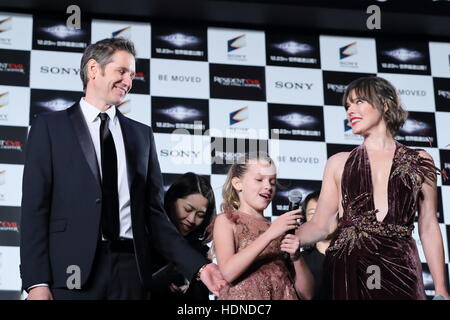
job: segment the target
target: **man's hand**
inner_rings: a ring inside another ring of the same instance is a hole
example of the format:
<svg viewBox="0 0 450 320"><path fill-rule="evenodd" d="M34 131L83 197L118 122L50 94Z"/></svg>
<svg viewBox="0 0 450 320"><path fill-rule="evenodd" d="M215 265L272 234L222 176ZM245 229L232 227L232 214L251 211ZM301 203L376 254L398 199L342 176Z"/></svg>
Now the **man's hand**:
<svg viewBox="0 0 450 320"><path fill-rule="evenodd" d="M35 287L30 290L28 296L27 295L27 300L53 300L53 297L49 288L50 287L44 286L37 286L39 287Z"/></svg>
<svg viewBox="0 0 450 320"><path fill-rule="evenodd" d="M203 269L200 273L200 279L211 292L217 296L219 295L219 292L221 288L225 285L226 285L226 282L221 273L217 265L212 263L208 263Z"/></svg>
<svg viewBox="0 0 450 320"><path fill-rule="evenodd" d="M172 283L170 283L169 286L169 290L172 292L180 294L185 294L187 291L189 287L189 284L183 285L182 286L178 286Z"/></svg>

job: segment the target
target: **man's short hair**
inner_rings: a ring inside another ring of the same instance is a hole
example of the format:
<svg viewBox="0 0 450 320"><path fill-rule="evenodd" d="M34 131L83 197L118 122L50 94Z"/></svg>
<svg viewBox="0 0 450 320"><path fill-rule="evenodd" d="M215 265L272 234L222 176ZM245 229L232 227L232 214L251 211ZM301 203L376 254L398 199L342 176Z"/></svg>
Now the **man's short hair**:
<svg viewBox="0 0 450 320"><path fill-rule="evenodd" d="M81 60L80 71L80 75L83 85L83 90L85 90L89 79L88 78L87 65L89 60L93 59L98 62L101 68L102 74L106 65L112 61L112 56L118 51L125 51L131 54L136 58L136 53L135 48L133 42L129 40L124 38L119 37L117 38L107 38L99 41L95 43L91 44L86 48L84 52Z"/></svg>

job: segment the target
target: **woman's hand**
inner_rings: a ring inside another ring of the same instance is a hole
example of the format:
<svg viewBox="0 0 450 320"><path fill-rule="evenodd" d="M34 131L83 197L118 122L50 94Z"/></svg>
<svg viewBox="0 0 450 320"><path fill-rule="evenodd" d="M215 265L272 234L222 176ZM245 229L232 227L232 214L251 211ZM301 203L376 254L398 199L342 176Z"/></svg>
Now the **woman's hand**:
<svg viewBox="0 0 450 320"><path fill-rule="evenodd" d="M300 252L299 247L300 249L300 243L298 239L295 235L291 234L286 234L283 239L281 243L281 250L285 252L289 252L291 260L297 260L300 256Z"/></svg>
<svg viewBox="0 0 450 320"><path fill-rule="evenodd" d="M301 213L301 209L296 209L298 210L293 210L285 213L277 218L271 225L267 231L266 231L272 240L277 238L285 234L290 230L294 230L298 225L297 220L301 218L300 211Z"/></svg>

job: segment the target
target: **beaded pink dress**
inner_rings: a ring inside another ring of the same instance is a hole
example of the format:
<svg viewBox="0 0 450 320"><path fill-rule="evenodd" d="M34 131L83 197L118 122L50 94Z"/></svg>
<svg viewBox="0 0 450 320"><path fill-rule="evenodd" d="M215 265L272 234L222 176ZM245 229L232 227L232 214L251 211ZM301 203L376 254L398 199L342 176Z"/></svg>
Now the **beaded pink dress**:
<svg viewBox="0 0 450 320"><path fill-rule="evenodd" d="M280 248L282 237L279 237L271 242L258 257L254 263L237 279L232 283L223 287L219 293L219 300L297 300L298 298L292 280L290 272L285 262L282 257L282 252ZM259 218L239 211L236 211L227 215L230 220L234 222L234 231L236 251L239 251L245 248L261 234L269 228L270 222L263 217Z"/></svg>

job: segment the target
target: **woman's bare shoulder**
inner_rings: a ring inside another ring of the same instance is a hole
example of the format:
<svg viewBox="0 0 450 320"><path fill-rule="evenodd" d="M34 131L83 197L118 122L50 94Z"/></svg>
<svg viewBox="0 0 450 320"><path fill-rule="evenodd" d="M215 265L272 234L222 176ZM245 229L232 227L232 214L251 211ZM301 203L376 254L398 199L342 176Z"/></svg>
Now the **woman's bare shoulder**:
<svg viewBox="0 0 450 320"><path fill-rule="evenodd" d="M340 152L333 155L329 158L327 162L327 166L336 168L343 167L348 158L350 154L350 152Z"/></svg>

